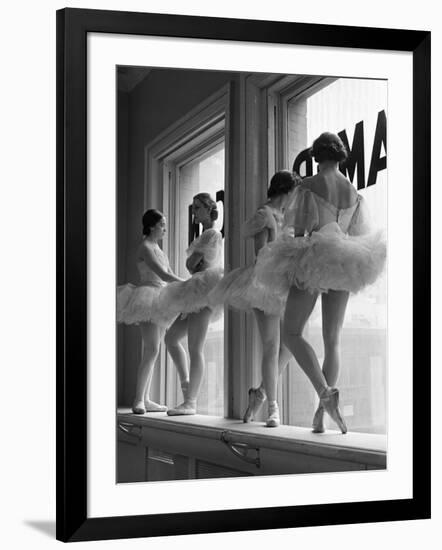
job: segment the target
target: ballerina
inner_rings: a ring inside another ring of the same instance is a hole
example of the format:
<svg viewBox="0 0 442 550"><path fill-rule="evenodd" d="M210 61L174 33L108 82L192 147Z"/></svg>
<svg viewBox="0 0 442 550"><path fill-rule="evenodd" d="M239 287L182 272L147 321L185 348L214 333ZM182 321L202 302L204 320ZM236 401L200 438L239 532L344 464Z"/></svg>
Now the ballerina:
<svg viewBox="0 0 442 550"><path fill-rule="evenodd" d="M211 294L211 302L215 304L226 304L236 309L248 311L253 311L256 320L262 343L262 357L261 364L262 380L259 387L248 389L248 406L243 418L244 422L251 422L267 398L268 402L268 417L265 424L269 427L277 427L280 423L279 410L277 402L277 379L286 366L291 356L290 351L280 342L281 319L283 314L288 291L276 292L270 287L257 283L254 272L254 265L234 269L223 278ZM255 255L257 255L260 249L275 240L282 226L283 210L296 184L300 182L300 178L289 171L284 170L273 174L267 194L268 198L266 203L258 208L253 216L243 224L243 237L254 239Z"/></svg>
<svg viewBox="0 0 442 550"><path fill-rule="evenodd" d="M283 340L313 385L319 397L319 404L313 419L313 432L320 433L324 431L324 410L337 423L343 434L347 428L339 408L339 392L336 386L340 369L340 337L350 292L356 293L376 281L384 268L386 256L386 242L382 231L372 229L370 222L367 207L362 196L358 194L351 183L339 170L339 162L347 157L345 147L337 135L325 131L314 142L310 152L319 166L319 174L304 179L302 184L295 189L291 203L285 213L285 231L258 256L256 271L258 280L267 285L289 290L284 316ZM322 323L324 347L324 359L322 370L312 346L303 338L303 330L312 312L319 293L322 299Z"/></svg>
<svg viewBox="0 0 442 550"><path fill-rule="evenodd" d="M143 240L137 250L137 265L140 281L139 285L128 284L117 287L117 322L132 325L139 325L141 332L143 347L142 357L137 370L136 389L132 407L133 414L144 414L148 412L164 412L168 408L150 399L150 387L153 374L153 370L159 351L161 339L165 329L173 320L173 316L165 314L160 308L159 299L162 290L167 283L183 280L171 271L167 257L158 244L166 232L166 219L160 211L153 209L146 211L142 218L143 230Z"/></svg>
<svg viewBox="0 0 442 550"><path fill-rule="evenodd" d="M167 411L167 415L195 415L197 410L197 400L205 368L205 363L203 350L209 324L222 316L222 306L215 307L209 304L208 295L223 276L222 257L222 234L214 227L218 214L217 205L208 193L199 193L193 197L192 209L195 223L202 223L203 233L191 243L187 251L186 267L192 276L184 282L168 284L160 300L165 313L178 316L165 335L166 347L177 369L184 399L183 403ZM181 341L187 334L190 362L190 371L187 362L187 356Z"/></svg>

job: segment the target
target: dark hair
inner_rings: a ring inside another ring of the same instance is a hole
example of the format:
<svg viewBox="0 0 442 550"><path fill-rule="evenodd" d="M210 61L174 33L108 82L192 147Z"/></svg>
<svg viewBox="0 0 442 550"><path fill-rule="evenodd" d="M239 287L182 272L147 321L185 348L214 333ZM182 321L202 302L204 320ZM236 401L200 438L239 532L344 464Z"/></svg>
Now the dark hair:
<svg viewBox="0 0 442 550"><path fill-rule="evenodd" d="M207 193L201 192L203 193L199 193L193 197L194 201L196 199L200 201L205 207L210 209L210 217L212 221L214 221L218 219L218 211L216 202L213 200L209 193Z"/></svg>
<svg viewBox="0 0 442 550"><path fill-rule="evenodd" d="M283 170L275 173L272 177L270 181L270 185L267 191L267 197L270 198L290 193L294 188L301 180L297 174L287 170Z"/></svg>
<svg viewBox="0 0 442 550"><path fill-rule="evenodd" d="M314 141L310 150L310 154L318 164L319 163L329 160L337 162L341 162L347 158L348 154L343 142L338 135L328 132L324 132Z"/></svg>
<svg viewBox="0 0 442 550"><path fill-rule="evenodd" d="M147 236L150 234L151 230L164 216L159 210L153 209L148 209L144 214L142 218L143 231L143 235Z"/></svg>

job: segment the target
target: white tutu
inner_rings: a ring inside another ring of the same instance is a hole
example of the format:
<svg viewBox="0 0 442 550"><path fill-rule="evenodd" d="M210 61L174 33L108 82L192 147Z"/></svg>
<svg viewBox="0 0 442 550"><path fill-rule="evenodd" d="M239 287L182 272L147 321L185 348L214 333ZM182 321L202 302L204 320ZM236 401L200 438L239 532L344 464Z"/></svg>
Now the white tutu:
<svg viewBox="0 0 442 550"><path fill-rule="evenodd" d="M132 284L117 286L117 322L121 323L138 325L140 323L149 321L166 329L172 322L174 317L164 313L159 306L159 299L163 286L136 286Z"/></svg>
<svg viewBox="0 0 442 550"><path fill-rule="evenodd" d="M220 267L213 267L200 272L195 273L188 279L184 281L171 283L162 289L159 299L159 306L163 312L163 315L175 317L182 314L196 313L208 306L212 311L211 322L218 320L221 316L223 312L223 306L209 303L209 294L223 277L223 269Z"/></svg>
<svg viewBox="0 0 442 550"><path fill-rule="evenodd" d="M211 293L209 298L211 303L218 305L225 304L239 310L249 311L254 308L261 310L267 314L280 316L283 314L288 291L278 293L271 287L261 284L256 280L254 266L249 266L235 269L228 273L219 283Z"/></svg>
<svg viewBox="0 0 442 550"><path fill-rule="evenodd" d="M265 247L259 253L255 270L259 282L283 291L294 285L299 288L322 292L329 290L344 290L356 293L376 281L384 269L386 258L386 244L383 232L379 230L356 236L344 233L336 222L326 225L309 236L293 238L289 233L283 233L276 240Z"/></svg>

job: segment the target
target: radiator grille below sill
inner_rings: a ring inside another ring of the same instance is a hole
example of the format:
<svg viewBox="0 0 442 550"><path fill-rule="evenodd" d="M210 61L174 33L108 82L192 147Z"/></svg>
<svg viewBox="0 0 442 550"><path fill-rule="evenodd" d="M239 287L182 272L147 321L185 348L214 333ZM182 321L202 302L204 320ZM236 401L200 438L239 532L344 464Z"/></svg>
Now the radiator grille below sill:
<svg viewBox="0 0 442 550"><path fill-rule="evenodd" d="M238 477L242 477L250 475L246 473L214 464L205 461L197 460L195 465L196 467L196 478L199 479L221 478Z"/></svg>

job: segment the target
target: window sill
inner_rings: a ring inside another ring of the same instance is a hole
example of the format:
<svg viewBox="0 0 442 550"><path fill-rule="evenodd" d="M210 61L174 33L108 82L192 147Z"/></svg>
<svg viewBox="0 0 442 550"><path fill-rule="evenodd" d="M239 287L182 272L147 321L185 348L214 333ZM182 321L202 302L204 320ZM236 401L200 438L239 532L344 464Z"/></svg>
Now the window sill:
<svg viewBox="0 0 442 550"><path fill-rule="evenodd" d="M118 409L118 422L123 425L137 427L140 439L147 446L151 445L171 453L186 454L183 444L191 446L192 450L188 449L188 455L192 453L208 460L215 460L210 456L204 457L205 449L209 455L209 446L221 441L227 447L246 445L261 454L262 459L266 454L273 456L272 460L278 462L279 458L286 464L282 469L286 469L291 462L297 463L299 469L294 468L293 473L301 473L309 471L323 471L381 469L386 469L386 435L351 433L343 435L339 432L330 430L323 434L313 434L310 429L284 425L277 428L269 428L257 423L245 424L240 420L201 415L174 417L170 417L163 413L148 413L144 415L134 415L130 409ZM307 465L316 461L319 466L314 470L309 470Z"/></svg>

